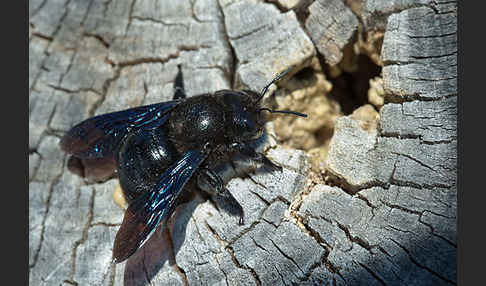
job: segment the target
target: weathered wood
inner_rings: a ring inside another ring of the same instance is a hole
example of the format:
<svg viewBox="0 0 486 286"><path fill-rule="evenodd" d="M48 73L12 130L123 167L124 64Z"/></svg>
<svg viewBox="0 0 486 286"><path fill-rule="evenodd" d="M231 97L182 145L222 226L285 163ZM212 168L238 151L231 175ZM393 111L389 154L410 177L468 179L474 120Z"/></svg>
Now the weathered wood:
<svg viewBox="0 0 486 286"><path fill-rule="evenodd" d="M333 66L339 63L343 58L343 49L347 44L351 43L351 39L357 31L358 25L358 20L350 8L345 5L342 0L318 0L309 6L309 15L305 23L306 28L318 50L324 57L327 64Z"/></svg>
<svg viewBox="0 0 486 286"><path fill-rule="evenodd" d="M383 71L384 85L389 94L407 98L416 98L436 100L456 95L457 82L457 23L455 15L450 13L442 14L431 8L425 7L419 7L406 10L389 18L385 40L388 44L383 46L382 55L385 64ZM421 25L413 23L420 20Z"/></svg>
<svg viewBox="0 0 486 286"><path fill-rule="evenodd" d="M282 13L273 5L256 1L226 1L220 0L221 5L224 16L224 21L228 38L234 52L237 61L235 86L259 90L279 73L291 66L296 66L296 70L309 65L315 53L315 49L311 41L300 26L294 11Z"/></svg>
<svg viewBox="0 0 486 286"><path fill-rule="evenodd" d="M364 1L351 10L349 1L316 1L309 7L307 19L284 6L303 1L261 1L253 0L117 1L29 0L29 281L31 285L250 285L375 285L437 285L456 284L457 129L456 124L457 81L456 6L455 1ZM67 156L57 147L61 135L76 123L92 115L170 99L178 63L182 65L187 93L191 95L225 88L244 87L258 90L279 72L295 65L294 73L311 64L317 53L339 64L341 49L359 39L349 36L358 32L361 24L364 32L381 31L384 35L381 51L382 73L385 100L377 119L353 115L336 119L334 134L324 166L325 176L312 171L305 152L279 147L270 129L269 142L260 147L270 158L284 167L282 172L257 172L230 181L227 187L245 209L245 225L239 226L236 219L199 195L178 207L167 231L161 229L129 260L115 266L110 263L114 237L123 217L123 209L113 202L112 193L117 185L117 178L95 184L87 182L67 170ZM321 4L329 2L347 14L331 13L332 18L317 19L332 12ZM333 49L318 45L314 33L336 44ZM346 30L328 29L326 20Z"/></svg>
<svg viewBox="0 0 486 286"><path fill-rule="evenodd" d="M343 118L338 121L327 161L328 170L334 176L333 180L355 196L349 196L335 188L319 186L320 193L311 192L311 196L320 196L314 200L307 198L300 210L309 221L309 225L332 249L328 259L330 263L339 267L343 261L349 261L353 266L338 271L346 283L362 278L360 271L371 279L386 284L456 284L456 244L457 171L456 127L457 75L456 13L438 14L438 7L409 8L388 18L382 54L384 64L383 77L388 98L395 102L383 105L380 114L380 129L371 132L363 130L350 118ZM330 204L324 206L317 201ZM338 201L333 204L334 196Z"/></svg>

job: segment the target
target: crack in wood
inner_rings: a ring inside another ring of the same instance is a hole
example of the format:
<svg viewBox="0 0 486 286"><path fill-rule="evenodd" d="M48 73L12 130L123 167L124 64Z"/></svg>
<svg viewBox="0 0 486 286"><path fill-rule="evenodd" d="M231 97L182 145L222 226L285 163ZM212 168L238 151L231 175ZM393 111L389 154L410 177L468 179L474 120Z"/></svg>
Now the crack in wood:
<svg viewBox="0 0 486 286"><path fill-rule="evenodd" d="M100 35L93 33L84 32L83 35L85 37L92 38L96 40L100 43L107 49L111 48L110 47L110 43L106 40Z"/></svg>
<svg viewBox="0 0 486 286"><path fill-rule="evenodd" d="M31 15L29 15L29 19L30 19L36 16L39 11L44 7L47 2L47 0L43 0L36 9L32 11Z"/></svg>
<svg viewBox="0 0 486 286"><path fill-rule="evenodd" d="M412 134L396 132L384 132L380 130L379 129L378 137L380 138L384 138L405 139L418 139L420 144L431 145L449 144L453 143L456 139L456 137L451 135L451 139L446 139L434 141L430 141L426 140L423 139L423 135L417 134ZM402 154L396 153L394 153L400 155ZM431 125L426 125L429 126Z"/></svg>
<svg viewBox="0 0 486 286"><path fill-rule="evenodd" d="M46 201L46 205L44 215L42 219L41 226L40 236L38 249L36 250L34 254L32 263L29 267L29 273L32 268L34 268L38 260L40 252L41 251L44 239L45 232L45 228L46 220L49 214L50 205L51 201L52 194L54 190L54 186L58 184L62 178L63 172L62 172L56 176L52 181L49 187L49 190ZM62 171L64 168L64 164L65 160L63 160Z"/></svg>
<svg viewBox="0 0 486 286"><path fill-rule="evenodd" d="M63 280L63 282L68 284L77 286L79 285L78 282L77 282L73 280L70 280L67 279Z"/></svg>
<svg viewBox="0 0 486 286"><path fill-rule="evenodd" d="M92 193L89 202L89 208L87 221L83 229L81 238L73 243L73 248L71 258L72 262L70 280L74 281L74 277L76 272L76 265L77 251L78 247L88 240L88 232L92 221L94 216L94 202L96 194L96 192L95 188L91 188Z"/></svg>
<svg viewBox="0 0 486 286"><path fill-rule="evenodd" d="M47 86L57 91L60 91L64 93L73 94L84 92L92 92L96 94L101 96L102 94L98 91L92 88L81 88L73 90L60 86L53 85L51 84L47 84Z"/></svg>
<svg viewBox="0 0 486 286"><path fill-rule="evenodd" d="M259 248L265 252L269 254L271 253L265 248L261 245L255 241L255 240L251 235L250 238L253 242L257 248Z"/></svg>
<svg viewBox="0 0 486 286"><path fill-rule="evenodd" d="M445 282L449 284L455 285L457 284L453 281L441 275L435 271L428 267L421 264L416 260L411 255L410 251L401 244L392 238L389 239L393 242L405 252L409 258L412 263L422 269L425 270L436 277Z"/></svg>
<svg viewBox="0 0 486 286"><path fill-rule="evenodd" d="M364 264L360 262L357 262L357 264L361 266L363 268L372 276L382 285L387 285L381 277L377 274L372 271L369 267Z"/></svg>
<svg viewBox="0 0 486 286"><path fill-rule="evenodd" d="M87 18L90 13L92 5L93 4L95 0L91 0L88 5L87 10L86 8L86 13L84 14L82 19L79 26L84 27L84 24Z"/></svg>
<svg viewBox="0 0 486 286"><path fill-rule="evenodd" d="M430 79L420 78L414 78L405 76L402 78L409 80L417 82L431 82L444 81L451 80L455 80L458 78L455 76L451 77L439 78Z"/></svg>
<svg viewBox="0 0 486 286"><path fill-rule="evenodd" d="M324 253L323 260L323 265L332 273L337 274L346 284L346 281L340 272L340 267L338 267L332 264L329 260L329 255L331 251L332 250L326 249L326 252Z"/></svg>
<svg viewBox="0 0 486 286"><path fill-rule="evenodd" d="M95 114L97 109L102 105L106 98L108 91L111 86L112 83L119 79L121 72L122 67L118 66L115 67L115 68L113 77L106 79L102 86L102 90L100 98L93 103L88 112L89 116L89 117L93 117Z"/></svg>
<svg viewBox="0 0 486 286"><path fill-rule="evenodd" d="M102 12L103 18L107 18L107 14L108 8L112 1L113 0L107 0L107 1L103 3L103 10Z"/></svg>
<svg viewBox="0 0 486 286"><path fill-rule="evenodd" d="M191 15L192 19L193 19L198 23L202 24L209 23L219 23L218 21L204 20L200 19L195 12L195 8L194 7L197 1L198 0L189 0L191 4Z"/></svg>
<svg viewBox="0 0 486 286"><path fill-rule="evenodd" d="M280 248L269 236L268 238L269 240L274 246L278 251L279 252L287 259L291 261L301 272L303 274L305 273L301 268L295 261L293 258L288 255L283 251ZM298 277L297 274L296 276Z"/></svg>
<svg viewBox="0 0 486 286"><path fill-rule="evenodd" d="M424 211L419 217L418 220L420 223L428 227L430 231L430 233L440 239L441 239L450 245L455 248L457 248L457 245L448 239L436 233L436 232L432 224L427 223L422 220L422 217L425 212L427 212L428 211Z"/></svg>
<svg viewBox="0 0 486 286"><path fill-rule="evenodd" d="M394 178L392 178L391 185L402 187L409 187L417 189L423 189L432 190L436 188L440 188L449 189L453 187L453 185L448 185L440 183L433 184L429 184L423 183L422 184L416 183L412 181L407 181L401 180Z"/></svg>
<svg viewBox="0 0 486 286"><path fill-rule="evenodd" d="M368 242L361 238L357 236L352 236L349 230L349 228L342 224L336 221L337 226L344 232L347 238L352 244L356 244L360 246L365 249L372 255L374 254L372 251L372 249L376 246L371 246Z"/></svg>
<svg viewBox="0 0 486 286"><path fill-rule="evenodd" d="M181 26L185 28L185 29L189 29L187 25L184 23L168 23L162 20L150 17L132 16L131 18L141 22L149 22L160 25L169 26Z"/></svg>
<svg viewBox="0 0 486 286"><path fill-rule="evenodd" d="M278 269L275 264L273 266L275 270L279 276L281 280L284 285L288 285L284 282L288 279L285 279Z"/></svg>
<svg viewBox="0 0 486 286"><path fill-rule="evenodd" d="M218 8L222 18L223 37L226 45L228 47L231 54L230 70L225 72L225 75L230 84L230 85L233 89L236 88L236 73L239 59L236 56L235 50L229 38L226 25L224 12L222 6L221 1L217 1Z"/></svg>
<svg viewBox="0 0 486 286"><path fill-rule="evenodd" d="M37 163L32 172L32 174L33 175L29 176L29 185L31 182L35 182L35 179L40 166L40 163L43 159L42 155L39 153L38 153L37 149L29 149L29 166L30 164L30 155L37 155L38 157Z"/></svg>
<svg viewBox="0 0 486 286"><path fill-rule="evenodd" d="M133 17L133 13L135 5L135 4L137 0L132 0L132 1L129 8L128 17L128 22L125 28L125 31L124 36L126 37L131 26Z"/></svg>
<svg viewBox="0 0 486 286"><path fill-rule="evenodd" d="M427 165L419 160L415 158L410 155L402 153L392 152L391 153L399 156L397 157L401 157L400 156L407 158L417 163L423 167L424 167L435 173L438 173L438 171L437 171L431 167Z"/></svg>
<svg viewBox="0 0 486 286"><path fill-rule="evenodd" d="M34 36L44 40L48 42L52 42L54 40L53 37L46 35L43 34L38 32L32 32L32 36Z"/></svg>
<svg viewBox="0 0 486 286"><path fill-rule="evenodd" d="M67 7L71 1L72 0L67 0L64 6L65 10L59 21L59 22L52 35L52 39L55 39L61 28L61 26L68 14L68 10ZM40 76L41 72L38 72L34 77L32 84L29 90L29 96L32 91L34 87L35 87ZM47 54L50 49L52 44L55 41L51 40L53 41L49 41L49 43L45 49L45 53ZM45 66L46 61L48 57L47 55L46 58L45 56L40 64L40 66Z"/></svg>
<svg viewBox="0 0 486 286"><path fill-rule="evenodd" d="M333 248L326 240L322 238L318 231L314 230L308 223L308 218L305 218L297 214L296 213L297 219L297 225L301 230L302 232L307 234L308 235L317 242L317 244L323 248L325 252L328 251L332 250ZM318 219L322 219L332 225L333 225L332 221L321 216L315 218ZM311 217L310 214L309 217Z"/></svg>
<svg viewBox="0 0 486 286"><path fill-rule="evenodd" d="M225 278L226 285L230 285L228 281L228 277L227 274L223 269L221 265L221 263L218 259L218 256L216 255L214 255L214 258L218 266L218 268L221 272Z"/></svg>
<svg viewBox="0 0 486 286"><path fill-rule="evenodd" d="M389 202L384 200L380 200L383 204L391 209L395 209L403 211L407 213L416 215L420 216L422 213L422 211L420 211L408 209L402 206L390 203Z"/></svg>
<svg viewBox="0 0 486 286"><path fill-rule="evenodd" d="M96 226L113 227L120 227L121 225L121 223L115 223L99 222L94 222L96 223L91 223L89 226L90 228Z"/></svg>
<svg viewBox="0 0 486 286"><path fill-rule="evenodd" d="M225 247L225 249L230 255L233 262L236 267L241 269L246 270L251 274L255 281L258 286L262 286L262 284L261 280L257 274L255 270L248 266L244 266L239 263L234 254L234 252L233 248L229 245Z"/></svg>
<svg viewBox="0 0 486 286"><path fill-rule="evenodd" d="M230 40L234 40L233 41L242 39L258 32L262 31L263 30L270 29L274 26L270 23L269 24L263 25L254 29L236 36L232 37L230 37L228 36Z"/></svg>
<svg viewBox="0 0 486 286"><path fill-rule="evenodd" d="M328 168L325 172L326 177L325 181L326 185L333 187L337 187L342 190L349 195L354 197L362 198L357 196L361 191L376 187L379 187L388 190L391 186L390 182L383 182L376 178L360 184L351 184L344 178L340 175L333 173ZM364 199L362 200L367 202Z"/></svg>

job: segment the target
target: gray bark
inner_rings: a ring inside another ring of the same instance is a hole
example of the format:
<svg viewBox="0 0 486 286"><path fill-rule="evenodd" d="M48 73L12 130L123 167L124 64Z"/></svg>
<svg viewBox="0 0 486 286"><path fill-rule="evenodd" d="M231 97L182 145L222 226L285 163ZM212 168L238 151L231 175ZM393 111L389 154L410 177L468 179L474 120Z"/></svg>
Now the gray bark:
<svg viewBox="0 0 486 286"><path fill-rule="evenodd" d="M457 117L457 17L455 1L362 1L360 13L352 12L347 1L316 1L308 7L308 16L304 20L290 8L303 1L234 1L228 0L123 1L29 0L29 285L309 285L456 285ZM110 264L113 241L123 217L123 210L113 202L112 193L118 183L116 178L95 185L66 170L67 156L58 147L61 135L75 124L93 115L171 99L177 64L182 64L187 94L192 95L228 88L249 88L258 91L277 73L291 66L297 71L310 65L319 53L327 64L334 65L343 59L342 49L357 40L351 36L359 31L358 26L365 32L384 31L381 56L385 103L379 112L378 128L366 128L353 115L337 119L322 175L311 169L305 152L279 146L270 130L269 142L261 147L271 159L283 166L283 173L252 172L246 177L232 179L226 186L245 209L245 225L239 226L236 220L199 195L177 208L168 230L159 229L148 242L127 261L116 265Z"/></svg>

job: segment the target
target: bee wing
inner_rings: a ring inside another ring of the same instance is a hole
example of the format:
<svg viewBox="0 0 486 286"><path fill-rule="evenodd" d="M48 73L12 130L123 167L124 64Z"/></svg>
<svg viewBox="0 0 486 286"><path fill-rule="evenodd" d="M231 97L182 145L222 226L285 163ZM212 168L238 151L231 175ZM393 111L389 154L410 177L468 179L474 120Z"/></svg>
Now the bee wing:
<svg viewBox="0 0 486 286"><path fill-rule="evenodd" d="M145 193L131 203L125 213L122 224L116 235L113 250L113 257L115 262L118 263L125 260L130 256L147 241L162 220L169 218L174 208L176 200L184 186L207 156L207 153L200 150L190 150L180 159L163 173L152 191Z"/></svg>
<svg viewBox="0 0 486 286"><path fill-rule="evenodd" d="M71 128L63 137L60 143L61 149L74 156L83 159L88 159L99 158L111 155L115 152L124 136L128 134L131 130L141 128L154 128L163 124L167 118L169 111L173 109L180 101L169 101L155 104L137 107L121 111L99 115L85 120Z"/></svg>

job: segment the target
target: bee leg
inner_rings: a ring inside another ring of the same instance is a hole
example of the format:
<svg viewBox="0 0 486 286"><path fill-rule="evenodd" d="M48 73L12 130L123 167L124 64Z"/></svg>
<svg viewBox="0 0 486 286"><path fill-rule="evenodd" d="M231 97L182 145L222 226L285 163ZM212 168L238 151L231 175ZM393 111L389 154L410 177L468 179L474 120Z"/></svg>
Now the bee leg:
<svg viewBox="0 0 486 286"><path fill-rule="evenodd" d="M251 160L258 164L261 164L266 168L272 171L278 171L282 172L282 167L274 163L263 154L255 151L253 148L247 146L241 145L240 144L239 152L243 155L247 157Z"/></svg>
<svg viewBox="0 0 486 286"><path fill-rule="evenodd" d="M198 176L198 183L199 187L212 195L214 195L218 193L224 192L225 186L224 188L224 183L220 176L212 170L206 167L204 167L200 169Z"/></svg>
<svg viewBox="0 0 486 286"><path fill-rule="evenodd" d="M220 176L212 170L208 168L201 168L198 175L197 180L198 185L200 189L210 194L215 203L226 212L233 216L238 216L240 225L244 225L244 212L242 207L239 202L238 202L224 185L224 183Z"/></svg>
<svg viewBox="0 0 486 286"><path fill-rule="evenodd" d="M228 213L233 216L237 216L239 219L238 223L240 224L238 225L244 225L244 211L241 205L234 197L229 191L228 189L224 188L224 191L216 194L217 195L213 195L213 199L217 204L217 205Z"/></svg>
<svg viewBox="0 0 486 286"><path fill-rule="evenodd" d="M182 99L186 97L185 91L184 90L184 86L182 70L180 63L178 66L178 72L175 78L174 85L174 94L173 98L174 100L178 99Z"/></svg>

